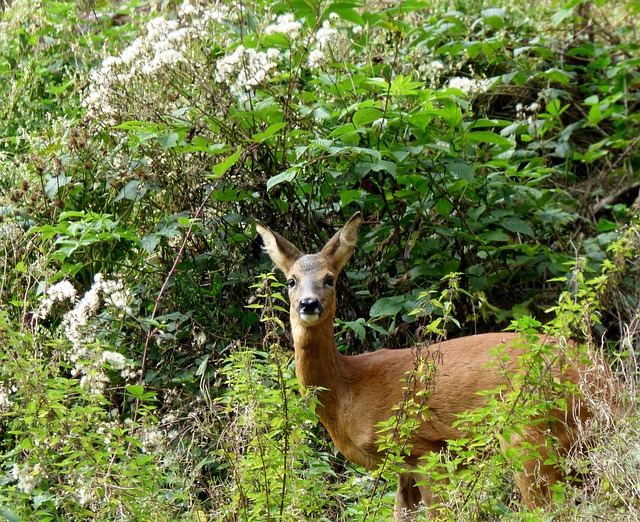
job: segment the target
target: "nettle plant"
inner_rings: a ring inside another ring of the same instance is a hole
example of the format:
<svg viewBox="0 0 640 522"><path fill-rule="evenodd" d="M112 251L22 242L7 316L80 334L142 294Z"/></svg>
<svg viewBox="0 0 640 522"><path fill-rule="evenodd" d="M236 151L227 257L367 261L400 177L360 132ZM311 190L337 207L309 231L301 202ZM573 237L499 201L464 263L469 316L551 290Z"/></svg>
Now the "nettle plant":
<svg viewBox="0 0 640 522"><path fill-rule="evenodd" d="M33 519L53 520L58 518L84 520L108 519L117 513L133 518L148 517L162 510L168 513L178 513L188 504L190 481L179 470L183 455L180 443L174 444L178 433L175 427L177 417L167 414L157 418L158 399L155 392L142 385L140 362L127 339L128 332L139 325L134 314L138 301L124 282L97 273L90 288L80 295L76 285L65 279L50 285L43 292L39 304L27 314L28 324L21 329L5 309L0 310L0 332L5 348L0 355L0 431L2 435L0 463L3 472L0 478L0 515L8 520Z"/></svg>

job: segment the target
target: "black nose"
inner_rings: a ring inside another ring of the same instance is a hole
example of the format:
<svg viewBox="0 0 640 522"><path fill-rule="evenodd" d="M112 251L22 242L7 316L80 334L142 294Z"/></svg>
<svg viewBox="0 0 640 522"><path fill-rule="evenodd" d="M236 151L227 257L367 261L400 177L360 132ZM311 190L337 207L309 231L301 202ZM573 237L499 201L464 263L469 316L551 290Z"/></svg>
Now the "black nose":
<svg viewBox="0 0 640 522"><path fill-rule="evenodd" d="M322 314L324 309L320 302L317 298L305 298L300 301L298 308L298 313L311 314Z"/></svg>

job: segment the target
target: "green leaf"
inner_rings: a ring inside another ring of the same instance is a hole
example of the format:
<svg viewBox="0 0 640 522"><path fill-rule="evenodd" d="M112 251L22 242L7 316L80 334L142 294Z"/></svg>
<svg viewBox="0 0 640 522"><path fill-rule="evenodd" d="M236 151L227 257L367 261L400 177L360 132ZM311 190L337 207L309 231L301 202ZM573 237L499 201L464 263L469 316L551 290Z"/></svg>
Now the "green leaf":
<svg viewBox="0 0 640 522"><path fill-rule="evenodd" d="M52 94L56 95L61 94L68 90L74 85L73 81L69 81L59 85L53 85L46 88L46 92Z"/></svg>
<svg viewBox="0 0 640 522"><path fill-rule="evenodd" d="M254 142L259 143L266 141L269 138L277 134L281 130L287 126L287 122L281 122L275 123L270 125L264 132L253 134L252 138Z"/></svg>
<svg viewBox="0 0 640 522"><path fill-rule="evenodd" d="M224 187L214 191L211 195L211 198L217 201L224 202L231 202L250 197L250 195L245 191L239 188Z"/></svg>
<svg viewBox="0 0 640 522"><path fill-rule="evenodd" d="M163 135L157 136L157 140L160 145L165 151L176 146L178 144L179 136L177 132L173 132Z"/></svg>
<svg viewBox="0 0 640 522"><path fill-rule="evenodd" d="M207 356L203 357L202 361L198 367L197 371L196 372L196 376L201 376L205 374L209 360L209 355L205 355Z"/></svg>
<svg viewBox="0 0 640 522"><path fill-rule="evenodd" d="M519 218L513 217L503 219L499 222L505 229L515 233L527 235L532 237L535 235L533 228L529 224Z"/></svg>
<svg viewBox="0 0 640 522"><path fill-rule="evenodd" d="M568 8L562 9L556 12L551 18L552 24L556 27L560 25L563 21L573 15L573 6Z"/></svg>
<svg viewBox="0 0 640 522"><path fill-rule="evenodd" d="M136 398L141 399L144 395L144 387L140 385L136 385L132 384L126 386L126 391L132 396Z"/></svg>
<svg viewBox="0 0 640 522"><path fill-rule="evenodd" d="M355 332L360 340L363 341L366 337L366 331L364 325L364 320L361 318L356 321L351 321L343 323L349 328Z"/></svg>
<svg viewBox="0 0 640 522"><path fill-rule="evenodd" d="M488 231L481 234L480 237L484 240L488 242L507 242L511 239L508 235L503 232L499 231Z"/></svg>
<svg viewBox="0 0 640 522"><path fill-rule="evenodd" d="M143 132L143 131L148 133L152 132L157 133L160 131L161 127L155 123L136 120L130 120L122 123L118 125L114 126L115 129L128 130L139 132Z"/></svg>
<svg viewBox="0 0 640 522"><path fill-rule="evenodd" d="M143 237L140 241L141 246L147 253L151 254L160 243L162 239L162 235L153 233Z"/></svg>
<svg viewBox="0 0 640 522"><path fill-rule="evenodd" d="M343 20L351 22L358 25L364 26L365 22L361 15L352 7L357 4L351 3L344 3L338 2L330 5L328 11L333 12L340 16Z"/></svg>
<svg viewBox="0 0 640 522"><path fill-rule="evenodd" d="M384 160L381 160L376 162L360 161L357 163L354 169L357 174L361 176L365 175L371 171L378 172L383 171L387 171L391 175L395 177L397 173L397 168L396 163Z"/></svg>
<svg viewBox="0 0 640 522"><path fill-rule="evenodd" d="M8 508L0 506L0 518L1 518L7 522L20 522L21 518L16 514L13 512Z"/></svg>
<svg viewBox="0 0 640 522"><path fill-rule="evenodd" d="M404 309L404 304L406 299L405 296L394 296L380 299L374 303L370 310L370 317L377 317L394 316Z"/></svg>
<svg viewBox="0 0 640 522"><path fill-rule="evenodd" d="M482 11L481 13L484 20L487 24L496 29L502 29L504 26L504 20L506 13L504 9L498 8L489 8Z"/></svg>
<svg viewBox="0 0 640 522"><path fill-rule="evenodd" d="M213 175L209 175L206 177L213 178L218 178L225 174L238 160L240 158L242 151L242 147L238 145L236 152L230 156L222 162L218 164L213 167Z"/></svg>
<svg viewBox="0 0 640 522"><path fill-rule="evenodd" d="M346 207L351 203L355 201L359 201L363 196L363 191L355 189L349 190L344 190L340 192L341 204L342 207Z"/></svg>
<svg viewBox="0 0 640 522"><path fill-rule="evenodd" d="M596 231L599 232L606 232L614 230L617 230L619 227L617 223L608 220L604 218L600 218L602 219L599 219L596 225Z"/></svg>
<svg viewBox="0 0 640 522"><path fill-rule="evenodd" d="M284 182L289 182L293 181L296 177L298 173L298 167L293 167L288 169L283 172L272 177L267 181L267 191L276 186Z"/></svg>
<svg viewBox="0 0 640 522"><path fill-rule="evenodd" d="M534 75L536 78L545 79L567 86L571 84L573 78L572 74L564 70L556 68L551 68L547 70Z"/></svg>
<svg viewBox="0 0 640 522"><path fill-rule="evenodd" d="M570 105L566 105L563 107L559 99L554 99L549 102L546 107L547 113L554 116L558 116L562 114Z"/></svg>
<svg viewBox="0 0 640 522"><path fill-rule="evenodd" d="M473 182L474 176L474 171L472 166L466 163L458 162L455 163L447 164L446 169L453 175L458 178L463 179L469 183Z"/></svg>
<svg viewBox="0 0 640 522"><path fill-rule="evenodd" d="M48 179L45 185L44 189L46 193L49 198L54 199L58 195L58 191L65 186L73 181L72 177L62 173L57 176Z"/></svg>
<svg viewBox="0 0 640 522"><path fill-rule="evenodd" d="M198 136L196 136L188 143L184 142L180 144L177 150L181 153L196 152L203 152L209 154L219 154L225 152L227 148L226 144L222 143L213 143Z"/></svg>
<svg viewBox="0 0 640 522"><path fill-rule="evenodd" d="M589 111L588 116L590 123L596 124L600 122L602 119L602 112L599 105L592 105Z"/></svg>
<svg viewBox="0 0 640 522"><path fill-rule="evenodd" d="M409 117L409 122L413 125L424 131L428 126L434 118L442 118L442 113L440 110L430 109L420 111L413 114Z"/></svg>
<svg viewBox="0 0 640 522"><path fill-rule="evenodd" d="M355 127L359 128L382 118L384 114L380 109L374 108L365 108L359 110L354 113L352 120Z"/></svg>
<svg viewBox="0 0 640 522"><path fill-rule="evenodd" d="M498 145L506 147L512 147L513 145L512 141L496 133L489 131L477 131L467 134L468 138L471 143L486 143Z"/></svg>
<svg viewBox="0 0 640 522"><path fill-rule="evenodd" d="M450 100L445 100L444 107L440 110L442 118L447 125L450 129L457 129L463 120L463 116L461 108L457 104Z"/></svg>
<svg viewBox="0 0 640 522"><path fill-rule="evenodd" d="M443 198L438 200L435 206L436 210L440 215L445 217L449 217L453 208L452 203L448 200Z"/></svg>
<svg viewBox="0 0 640 522"><path fill-rule="evenodd" d="M134 179L126 183L124 187L122 187L120 191L114 200L116 202L125 199L131 201L137 201L143 197L146 194L148 186L140 180Z"/></svg>
<svg viewBox="0 0 640 522"><path fill-rule="evenodd" d="M390 89L391 94L402 96L408 96L415 95L420 93L421 89L424 85L424 82L416 81L412 81L410 76L399 75L394 78L391 84Z"/></svg>
<svg viewBox="0 0 640 522"><path fill-rule="evenodd" d="M568 159L572 158L573 154L573 148L570 142L562 141L555 147L554 152L555 156Z"/></svg>
<svg viewBox="0 0 640 522"><path fill-rule="evenodd" d="M374 78L368 78L364 85L366 86L370 86L377 87L382 90L386 90L385 91L389 89L389 83L383 78L376 77Z"/></svg>

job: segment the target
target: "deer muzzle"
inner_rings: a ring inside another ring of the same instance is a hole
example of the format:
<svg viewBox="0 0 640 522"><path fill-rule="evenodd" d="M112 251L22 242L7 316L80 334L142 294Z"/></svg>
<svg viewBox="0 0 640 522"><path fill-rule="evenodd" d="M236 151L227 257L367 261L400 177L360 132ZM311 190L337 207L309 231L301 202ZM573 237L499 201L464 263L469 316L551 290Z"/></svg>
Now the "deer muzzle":
<svg viewBox="0 0 640 522"><path fill-rule="evenodd" d="M313 323L317 321L324 311L324 308L317 298L302 298L296 308L296 310L298 315L301 320L307 323Z"/></svg>

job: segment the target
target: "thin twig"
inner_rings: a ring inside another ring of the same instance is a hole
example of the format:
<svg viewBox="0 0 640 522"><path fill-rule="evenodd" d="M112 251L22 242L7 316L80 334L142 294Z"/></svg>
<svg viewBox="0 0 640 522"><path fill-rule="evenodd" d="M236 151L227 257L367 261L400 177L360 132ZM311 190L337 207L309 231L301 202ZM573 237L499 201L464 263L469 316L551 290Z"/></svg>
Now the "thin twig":
<svg viewBox="0 0 640 522"><path fill-rule="evenodd" d="M640 136L637 136L627 148L623 152L616 160L611 166L610 171L612 171L617 168L620 163L630 154L635 147L640 141Z"/></svg>
<svg viewBox="0 0 640 522"><path fill-rule="evenodd" d="M151 322L155 319L158 309L170 280L175 272L178 264L182 257L186 248L187 241L190 239L192 232L194 223L192 221L184 237L183 241L172 265L155 300L154 307L151 316ZM142 358L140 375L138 384L142 385L145 374L147 357L150 343L153 335L156 329L149 328L146 335L145 344ZM213 188L203 200L193 217L197 219L202 212L213 191Z"/></svg>
<svg viewBox="0 0 640 522"><path fill-rule="evenodd" d="M153 310L151 316L151 322L155 319L157 313L165 292L171 279L177 268L178 264L182 257L186 248L187 242L191 236L194 224L192 221L185 235L179 250L176 256L173 264L166 277L155 301ZM147 331L141 364L140 375L138 381L138 385L143 385L144 378L146 373L146 368L148 353L152 337L156 331L156 328L151 328L151 324ZM216 189L222 178L219 178L205 197L198 208L193 217L195 219L199 218L212 193ZM140 404L140 399L136 399L136 406L133 413L133 421L137 420L138 408Z"/></svg>

